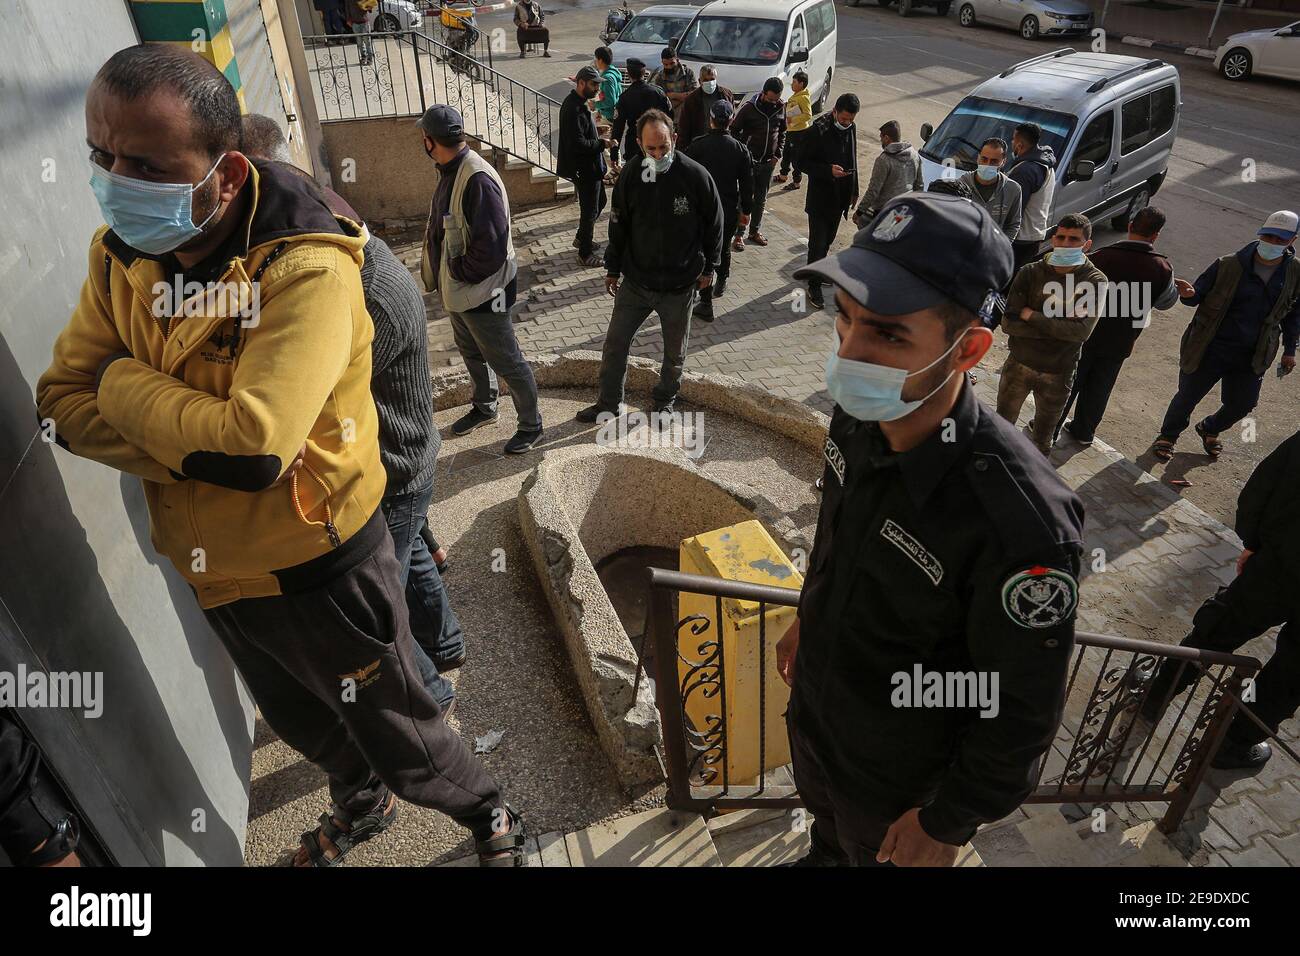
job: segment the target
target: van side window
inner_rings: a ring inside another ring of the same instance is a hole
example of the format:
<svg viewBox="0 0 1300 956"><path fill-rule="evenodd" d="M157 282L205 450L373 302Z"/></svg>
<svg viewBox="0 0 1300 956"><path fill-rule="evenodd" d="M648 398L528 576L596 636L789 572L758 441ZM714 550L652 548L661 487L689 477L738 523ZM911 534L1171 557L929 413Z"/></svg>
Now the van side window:
<svg viewBox="0 0 1300 956"><path fill-rule="evenodd" d="M1169 131L1173 125L1176 109L1176 97L1174 87L1170 85L1125 102L1122 108L1122 131L1121 154L1128 155Z"/></svg>
<svg viewBox="0 0 1300 956"><path fill-rule="evenodd" d="M1091 161L1099 167L1109 159L1111 153L1114 127L1114 110L1108 109L1092 118L1081 137L1075 156L1074 163L1082 161Z"/></svg>
<svg viewBox="0 0 1300 956"><path fill-rule="evenodd" d="M799 51L808 51L816 43L810 36L806 28L803 15L799 15L796 19L791 32L790 52Z"/></svg>
<svg viewBox="0 0 1300 956"><path fill-rule="evenodd" d="M833 2L826 0L809 8L805 12L809 30L808 45L810 51L830 36L834 29L835 21Z"/></svg>

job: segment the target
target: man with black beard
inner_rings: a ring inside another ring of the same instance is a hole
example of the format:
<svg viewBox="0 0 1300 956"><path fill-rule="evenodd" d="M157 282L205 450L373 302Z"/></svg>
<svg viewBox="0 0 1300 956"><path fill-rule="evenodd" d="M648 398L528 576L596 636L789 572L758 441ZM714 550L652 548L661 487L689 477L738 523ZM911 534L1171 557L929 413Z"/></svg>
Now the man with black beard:
<svg viewBox="0 0 1300 956"><path fill-rule="evenodd" d="M597 254L592 240L594 224L606 204L604 177L606 172L605 151L613 145L613 139L602 139L597 131L594 118L588 104L599 93L602 77L593 66L583 66L575 76L575 88L562 103L560 113L560 132L557 156L557 174L574 182L579 201L580 221L575 241L580 262L586 266L599 266L604 262Z"/></svg>
<svg viewBox="0 0 1300 956"><path fill-rule="evenodd" d="M835 404L825 449L824 490L814 545L795 623L777 646L777 668L792 689L787 715L795 783L814 820L811 853L796 865L951 865L980 824L999 819L1017 807L1030 790L1037 762L1052 742L1063 706L1066 670L1072 650L1083 522L1082 504L1031 444L978 400L965 375L988 351L994 336L983 320L1012 274L1013 249L985 211L966 199L914 192L889 202L846 250L797 270L795 279L816 276L836 285L837 320L826 367L826 387ZM962 694L931 701L918 685L952 687L958 675L992 688L989 699Z"/></svg>

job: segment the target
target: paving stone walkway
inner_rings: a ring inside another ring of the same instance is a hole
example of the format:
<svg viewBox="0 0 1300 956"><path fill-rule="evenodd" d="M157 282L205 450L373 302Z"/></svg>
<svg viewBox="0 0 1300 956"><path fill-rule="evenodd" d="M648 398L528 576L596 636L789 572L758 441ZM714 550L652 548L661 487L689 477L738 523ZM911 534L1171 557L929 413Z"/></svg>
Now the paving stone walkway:
<svg viewBox="0 0 1300 956"><path fill-rule="evenodd" d="M1085 568L1079 617L1080 629L1176 644L1190 629L1192 612L1219 587L1231 581L1241 544L1235 533L1099 439L1091 448L1061 447L1052 454L1061 476L1082 497L1087 511ZM806 259L805 223L769 211L763 227L771 245L734 254L728 294L717 304L718 318L713 324L695 323L690 332L687 371L727 373L829 413L831 404L824 388L823 364L835 330L831 311L800 311L801 291L792 274ZM517 331L525 354L562 353L582 349L600 351L613 302L603 290L603 269L579 267L572 244L578 216L575 203L520 211L514 220L514 238L521 265ZM1193 865L1300 865L1300 768L1279 752L1260 774L1250 777L1211 771L1173 842ZM430 361L436 366L458 363L447 325L436 304L430 303ZM978 374L978 394L993 405L999 369L1007 352L1001 335ZM662 337L653 316L635 340L632 354L657 359L662 355ZM1164 808L1152 804L1113 808L1127 828L1159 817ZM1275 647L1272 633L1247 645L1241 652L1265 661ZM400 235L388 237L407 264L418 265L418 248ZM1300 723L1294 718L1283 725L1282 734L1296 750ZM988 865L1004 862L995 846L983 847L975 841ZM848 244L852 230L844 227L835 249ZM597 224L597 242L604 242L607 216ZM649 396L628 396L633 404Z"/></svg>

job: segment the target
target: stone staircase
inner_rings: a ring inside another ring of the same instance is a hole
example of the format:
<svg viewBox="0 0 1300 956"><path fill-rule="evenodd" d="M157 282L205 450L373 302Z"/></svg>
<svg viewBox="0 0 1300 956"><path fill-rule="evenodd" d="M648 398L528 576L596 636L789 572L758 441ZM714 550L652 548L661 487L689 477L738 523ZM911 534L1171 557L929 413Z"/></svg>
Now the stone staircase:
<svg viewBox="0 0 1300 956"><path fill-rule="evenodd" d="M792 862L808 852L812 816L803 811L755 809L723 813L706 821L700 814L659 808L620 817L569 833L551 832L529 840L530 865L551 866L658 867L770 867ZM1072 821L1059 805L1026 805L1004 820L985 827L959 852L956 867L1013 866L1048 867L1185 867L1191 865L1150 820L1127 824L1112 815L1104 832L1094 832L1094 817ZM442 865L449 866L477 866L477 859L472 854Z"/></svg>
<svg viewBox="0 0 1300 956"><path fill-rule="evenodd" d="M558 134L557 105L517 85L497 88L511 82L505 75L488 73L480 64L476 75L450 69L435 52L442 49L417 35L417 46L396 37L375 37L373 63L361 65L355 43L323 44L314 41L307 49L308 70L320 118L324 121L364 120L382 117L419 117L425 104L446 103L461 109L468 138L502 175L513 206L518 208L572 198L573 184L546 170L555 166L551 143ZM510 152L511 143L531 158L532 162ZM534 102L531 113L520 104Z"/></svg>

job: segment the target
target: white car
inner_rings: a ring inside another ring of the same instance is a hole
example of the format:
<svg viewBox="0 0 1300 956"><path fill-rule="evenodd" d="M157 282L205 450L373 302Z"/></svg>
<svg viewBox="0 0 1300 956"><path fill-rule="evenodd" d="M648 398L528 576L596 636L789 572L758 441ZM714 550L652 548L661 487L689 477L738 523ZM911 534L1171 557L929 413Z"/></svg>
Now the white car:
<svg viewBox="0 0 1300 956"><path fill-rule="evenodd" d="M395 32L407 30L419 30L423 28L423 16L411 0L380 0L376 8L366 17L373 32Z"/></svg>
<svg viewBox="0 0 1300 956"><path fill-rule="evenodd" d="M1300 79L1300 20L1284 27L1248 31L1230 36L1216 51L1215 66L1224 77L1230 80L1245 80L1255 73L1281 78Z"/></svg>

